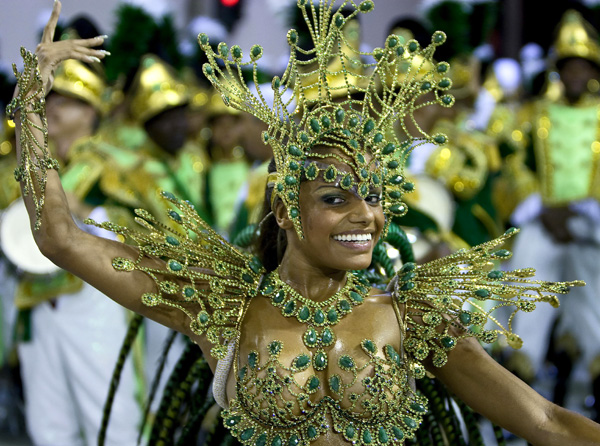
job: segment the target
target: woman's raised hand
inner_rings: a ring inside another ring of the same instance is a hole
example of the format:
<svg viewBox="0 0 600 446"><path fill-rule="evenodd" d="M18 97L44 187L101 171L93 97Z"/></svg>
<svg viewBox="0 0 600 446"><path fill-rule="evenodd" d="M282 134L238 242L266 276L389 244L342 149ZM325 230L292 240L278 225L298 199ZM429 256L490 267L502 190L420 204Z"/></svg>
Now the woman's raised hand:
<svg viewBox="0 0 600 446"><path fill-rule="evenodd" d="M76 59L85 62L98 62L110 53L103 50L93 49L103 43L106 36L99 36L88 39L73 39L58 41L53 41L57 24L61 9L61 1L55 0L51 16L44 29L41 41L36 48L36 52L39 68L46 94L50 91L54 77L54 71L61 62L68 59Z"/></svg>

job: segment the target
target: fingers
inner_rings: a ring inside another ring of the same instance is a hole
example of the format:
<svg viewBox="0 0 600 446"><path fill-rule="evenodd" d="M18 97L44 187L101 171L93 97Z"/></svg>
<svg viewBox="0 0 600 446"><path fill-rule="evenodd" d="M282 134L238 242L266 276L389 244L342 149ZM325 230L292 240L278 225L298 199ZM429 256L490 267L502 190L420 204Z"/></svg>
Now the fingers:
<svg viewBox="0 0 600 446"><path fill-rule="evenodd" d="M44 29L42 36L41 42L46 43L53 41L56 28L60 14L62 4L59 0L55 0L50 18Z"/></svg>
<svg viewBox="0 0 600 446"><path fill-rule="evenodd" d="M69 41L78 46L93 47L98 46L103 44L105 39L109 37L105 35L101 35L96 37L88 39L70 39Z"/></svg>

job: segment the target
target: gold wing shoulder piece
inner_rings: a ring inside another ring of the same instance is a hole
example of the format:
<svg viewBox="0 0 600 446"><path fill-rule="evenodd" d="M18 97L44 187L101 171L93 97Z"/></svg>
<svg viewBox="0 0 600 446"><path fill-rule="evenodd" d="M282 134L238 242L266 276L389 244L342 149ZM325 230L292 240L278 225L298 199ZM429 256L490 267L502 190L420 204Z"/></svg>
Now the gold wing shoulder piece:
<svg viewBox="0 0 600 446"><path fill-rule="evenodd" d="M19 111L21 158L18 166L14 172L15 179L23 184L24 195L30 195L35 205L36 215L35 230L39 229L41 225L41 213L44 205L47 176L47 169L58 169L58 161L50 156L48 149L48 136L45 106L45 93L36 55L22 47L20 52L24 62L23 72L19 73L15 64L13 64L13 70L17 81L18 95L11 100L6 109L6 114L11 120L15 120L15 114ZM29 118L31 114L38 114L42 125L34 122Z"/></svg>
<svg viewBox="0 0 600 446"><path fill-rule="evenodd" d="M173 204L168 211L168 218L174 222L173 227L162 224L147 211L138 209L136 222L146 229L138 232L109 222L97 223L90 219L85 222L122 235L129 242L138 246L139 254L138 259L114 258L112 264L116 270L126 272L137 270L145 273L154 280L157 290L153 293L145 293L140 297L146 306L166 305L183 311L190 319L190 328L193 333L204 336L214 345L210 354L219 359L226 355L228 342L238 335L238 326L247 298L256 294L264 269L258 259L230 244L199 217L191 204L177 199L171 193L163 192L163 198Z"/></svg>
<svg viewBox="0 0 600 446"><path fill-rule="evenodd" d="M517 311L532 312L538 303L550 303L554 308L560 305L556 295L569 293L569 287L586 285L583 281L553 282L531 280L536 271L532 268L503 271L496 268L498 262L510 258L510 251L500 248L507 239L519 231L513 227L500 237L467 250L461 250L453 254L422 265L407 262L398 272L388 287L399 303L406 305L406 339L405 346L408 352L420 361L425 360L431 353L434 366L440 367L446 364L448 354L461 338L474 337L483 342L490 343L496 341L499 335L504 335L511 347L517 349L522 346L522 339L512 331L512 322ZM504 325L497 317L498 310L504 307L512 309Z"/></svg>

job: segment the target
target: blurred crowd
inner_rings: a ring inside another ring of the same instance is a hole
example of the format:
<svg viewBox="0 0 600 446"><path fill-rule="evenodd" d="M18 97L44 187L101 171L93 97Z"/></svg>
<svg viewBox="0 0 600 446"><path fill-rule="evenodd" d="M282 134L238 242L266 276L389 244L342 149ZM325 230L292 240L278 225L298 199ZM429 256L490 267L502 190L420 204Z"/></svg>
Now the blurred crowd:
<svg viewBox="0 0 600 446"><path fill-rule="evenodd" d="M411 154L406 172L416 187L408 197L409 213L400 219L420 263L495 238L514 225L521 229L511 246L520 263L512 262L509 267L535 266L540 280L586 280L587 286L555 301L527 316L510 320L525 345L519 349L490 348L490 353L516 375L557 401L600 422L600 284L596 268L600 263L600 44L597 26L600 10L581 3L569 3L548 26L553 37L547 42L524 41L518 57L500 57L502 2L431 2L421 16L398 17L389 30L405 44L427 45L434 30L445 30L449 39L436 53L436 59L449 61L454 105L449 108L424 107L415 112L415 121L398 123L431 134L444 133L449 139L444 146L424 145ZM171 16L154 17L140 6L122 5L117 10L114 30L100 30L90 17L81 16L61 25L54 39L109 36L105 49L111 54L101 63L64 62L57 70L52 91L47 95L48 147L61 164L61 176L75 220L91 219L135 226L135 209L144 209L172 224L160 192L165 190L192 203L202 218L232 242L247 235L247 225L258 225L271 150L262 142L263 123L226 106L202 74L203 56L194 41L199 31L208 34L211 44L228 41L229 27L217 19L203 16L191 20L185 36L179 38ZM33 246L19 236L29 223L22 213L21 191L12 174L16 166L14 124L0 113L0 277L0 432L27 432L34 444L61 445L95 444L108 387L131 316L72 275L39 258ZM108 430L107 444L135 444L154 369L169 333L147 322L123 373ZM12 73L0 73L1 111L11 99L15 83ZM266 95L275 72L262 72L254 79L249 71L248 88L268 84L260 90ZM361 47L360 22L347 30L357 49ZM288 27L298 27L299 19L290 14ZM418 64L404 70L423 70Z"/></svg>

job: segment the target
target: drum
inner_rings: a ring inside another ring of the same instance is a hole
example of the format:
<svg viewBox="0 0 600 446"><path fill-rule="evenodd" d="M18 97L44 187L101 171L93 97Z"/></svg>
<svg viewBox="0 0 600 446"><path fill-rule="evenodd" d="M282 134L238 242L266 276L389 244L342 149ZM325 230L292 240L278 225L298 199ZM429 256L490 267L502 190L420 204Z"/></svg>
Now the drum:
<svg viewBox="0 0 600 446"><path fill-rule="evenodd" d="M0 247L7 259L15 266L23 272L36 275L51 275L59 272L60 268L53 263L42 254L35 243L31 229L29 217L23 199L19 198L12 203L2 214L0 222Z"/></svg>

